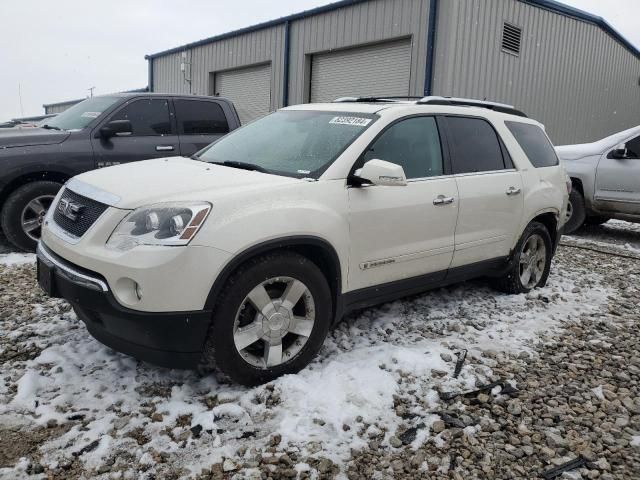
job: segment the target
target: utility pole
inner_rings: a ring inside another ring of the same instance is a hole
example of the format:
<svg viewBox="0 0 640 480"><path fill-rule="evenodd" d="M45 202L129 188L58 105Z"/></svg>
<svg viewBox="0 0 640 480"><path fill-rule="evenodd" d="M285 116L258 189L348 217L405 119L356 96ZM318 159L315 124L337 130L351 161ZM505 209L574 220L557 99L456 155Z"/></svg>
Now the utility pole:
<svg viewBox="0 0 640 480"><path fill-rule="evenodd" d="M90 97L93 97L93 92L96 87L94 86L92 87L91 87L88 89L90 93Z"/></svg>

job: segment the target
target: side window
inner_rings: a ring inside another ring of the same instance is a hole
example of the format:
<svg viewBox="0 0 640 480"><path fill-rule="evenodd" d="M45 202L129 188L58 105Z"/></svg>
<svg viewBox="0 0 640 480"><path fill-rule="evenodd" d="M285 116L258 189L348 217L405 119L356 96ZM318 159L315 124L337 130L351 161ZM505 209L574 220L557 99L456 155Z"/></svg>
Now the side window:
<svg viewBox="0 0 640 480"><path fill-rule="evenodd" d="M216 134L224 134L229 132L229 128L226 117L222 108L217 102L180 99L174 100L178 124L178 134L185 135Z"/></svg>
<svg viewBox="0 0 640 480"><path fill-rule="evenodd" d="M469 173L500 170L504 169L505 165L499 140L495 131L491 125L483 119L463 117L447 117L448 130L451 137L450 143L453 156L452 161L454 174Z"/></svg>
<svg viewBox="0 0 640 480"><path fill-rule="evenodd" d="M434 117L413 117L399 122L388 128L370 147L364 155L364 162L373 159L385 160L402 166L408 179L438 176L443 174L443 159L437 125Z"/></svg>
<svg viewBox="0 0 640 480"><path fill-rule="evenodd" d="M168 135L173 133L172 130L169 109L168 100L164 99L151 99L147 98L133 101L121 109L112 116L109 120L130 120L133 131L132 136L149 136Z"/></svg>
<svg viewBox="0 0 640 480"><path fill-rule="evenodd" d="M640 136L631 140L626 144L627 152L627 156L630 158L640 158Z"/></svg>
<svg viewBox="0 0 640 480"><path fill-rule="evenodd" d="M505 123L527 156L534 167L538 168L558 165L559 161L552 145L542 129L536 125L519 122L506 121Z"/></svg>

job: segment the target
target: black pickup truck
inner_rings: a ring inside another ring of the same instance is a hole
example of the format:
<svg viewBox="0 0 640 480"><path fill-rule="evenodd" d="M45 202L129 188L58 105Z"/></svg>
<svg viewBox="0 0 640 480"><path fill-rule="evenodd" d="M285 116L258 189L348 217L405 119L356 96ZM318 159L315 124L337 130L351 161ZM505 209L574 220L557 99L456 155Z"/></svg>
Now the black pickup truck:
<svg viewBox="0 0 640 480"><path fill-rule="evenodd" d="M40 227L46 211L62 184L70 178L85 171L133 161L170 156L190 156L240 125L240 121L232 102L219 97L141 93L126 93L88 98L53 118L44 120L38 128L22 129L8 129L0 131L0 225L4 234L13 245L25 251L34 251L40 235Z"/></svg>

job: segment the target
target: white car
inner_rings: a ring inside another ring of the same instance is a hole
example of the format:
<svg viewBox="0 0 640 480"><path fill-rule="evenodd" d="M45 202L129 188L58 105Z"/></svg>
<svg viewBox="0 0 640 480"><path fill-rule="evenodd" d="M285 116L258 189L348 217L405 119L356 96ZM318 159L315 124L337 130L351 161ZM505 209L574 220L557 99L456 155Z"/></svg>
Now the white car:
<svg viewBox="0 0 640 480"><path fill-rule="evenodd" d="M583 224L596 225L602 224L612 218L634 222L640 222L640 125L615 134L593 143L555 147L557 152L573 184L568 211L568 219L565 226L565 233L570 233L580 228Z"/></svg>
<svg viewBox="0 0 640 480"><path fill-rule="evenodd" d="M58 194L46 218L38 253L38 282L50 295L67 299L93 336L112 348L161 365L177 367L214 367L241 384L255 385L304 368L318 352L330 327L350 311L475 277L486 276L505 292L522 293L545 284L569 200L565 175L542 125L507 105L428 96L421 100L347 99L327 104L305 104L282 109L227 135L191 158L170 158L139 162L88 172L72 179Z"/></svg>

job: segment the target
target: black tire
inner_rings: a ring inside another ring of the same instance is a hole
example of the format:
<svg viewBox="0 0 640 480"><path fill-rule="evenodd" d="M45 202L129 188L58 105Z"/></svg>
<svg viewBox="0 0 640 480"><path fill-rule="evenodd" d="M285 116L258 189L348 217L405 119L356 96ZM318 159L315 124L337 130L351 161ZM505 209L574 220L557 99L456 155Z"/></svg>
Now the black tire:
<svg viewBox="0 0 640 480"><path fill-rule="evenodd" d="M332 295L325 276L315 264L304 256L288 251L279 251L260 256L248 261L236 270L231 276L217 299L207 336L200 366L201 372L215 370L237 383L249 386L259 385L272 380L284 374L296 373L308 365L318 352L324 342L332 321ZM312 296L315 307L315 322L307 341L299 352L289 360L273 367L258 367L243 359L234 342L234 326L236 315L250 291L259 284L275 277L290 277L303 282Z"/></svg>
<svg viewBox="0 0 640 480"><path fill-rule="evenodd" d="M593 226L601 225L605 223L610 220L610 217L602 216L587 216L585 222L585 224Z"/></svg>
<svg viewBox="0 0 640 480"><path fill-rule="evenodd" d="M574 189L570 194L569 199L569 206L571 214L564 226L564 233L567 234L571 233L579 229L584 224L586 217L586 211L584 197L579 191Z"/></svg>
<svg viewBox="0 0 640 480"><path fill-rule="evenodd" d="M545 285L549 275L553 252L552 241L549 233L547 229L543 224L536 222L532 222L527 226L515 248L514 253L509 269L506 274L493 280L492 283L495 288L503 292L511 294L517 294L526 293L535 288L543 287ZM524 244L534 235L541 237L546 250L546 255L543 273L534 286L528 287L522 284L520 272L520 260Z"/></svg>
<svg viewBox="0 0 640 480"><path fill-rule="evenodd" d="M25 208L32 200L44 197L54 197L62 186L62 185L56 182L48 181L36 181L21 186L11 193L5 202L0 215L0 221L3 232L9 242L19 249L24 251L31 252L35 251L37 244L37 239L40 234L39 228L31 232L32 238L24 230L22 224L22 214Z"/></svg>

